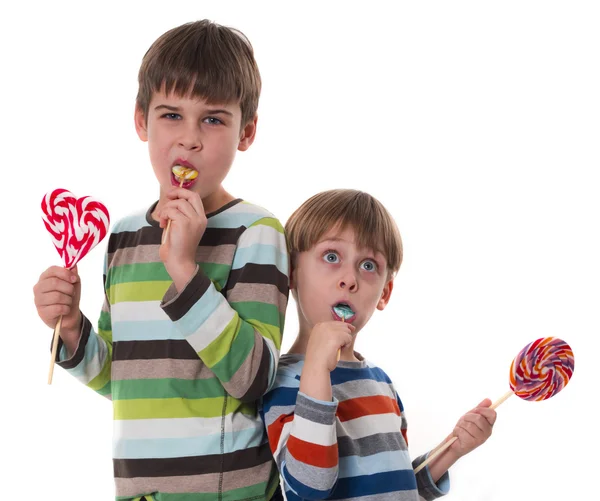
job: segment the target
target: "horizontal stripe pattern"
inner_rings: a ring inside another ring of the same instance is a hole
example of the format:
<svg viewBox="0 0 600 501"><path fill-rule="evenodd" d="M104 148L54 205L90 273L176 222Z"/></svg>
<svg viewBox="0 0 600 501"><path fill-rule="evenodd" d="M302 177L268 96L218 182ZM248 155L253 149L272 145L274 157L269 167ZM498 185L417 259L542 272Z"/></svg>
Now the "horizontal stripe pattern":
<svg viewBox="0 0 600 501"><path fill-rule="evenodd" d="M257 410L257 400L274 381L288 297L288 259L283 227L270 213L254 205L236 200L208 216L208 225L196 252L197 272L182 291L176 291L159 255L163 230L151 217L154 206L144 213L135 214L115 223L109 236L104 269L104 283L106 296L97 330L84 318L81 341L76 353L68 359L60 359L60 364L86 385L113 401L114 427L113 456L117 499L127 500L146 495L169 501L192 499L268 500L278 484L278 475L264 427ZM66 350L61 349L60 357L66 357Z"/></svg>
<svg viewBox="0 0 600 501"><path fill-rule="evenodd" d="M274 386L263 399L261 414L267 428L269 441L282 477L288 501L312 498L362 501L435 499L446 493L449 487L446 473L435 485L426 467L415 477L406 442L406 422L403 406L388 376L379 368L360 358L359 362L340 362L331 375L333 402L324 402L313 399L299 392L299 384L304 362L303 355L289 354L281 357Z"/></svg>

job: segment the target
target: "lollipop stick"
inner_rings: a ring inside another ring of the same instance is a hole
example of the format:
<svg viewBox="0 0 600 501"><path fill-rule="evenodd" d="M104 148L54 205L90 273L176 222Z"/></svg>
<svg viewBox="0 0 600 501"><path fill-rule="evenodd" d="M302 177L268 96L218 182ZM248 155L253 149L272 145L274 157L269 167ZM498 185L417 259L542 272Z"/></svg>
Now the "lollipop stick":
<svg viewBox="0 0 600 501"><path fill-rule="evenodd" d="M432 451L428 457L416 468L415 467L414 473L416 474L434 459L452 445L457 439L456 435L442 445ZM506 393L490 406L490 409L494 409L500 405L512 395L514 391L510 390Z"/></svg>
<svg viewBox="0 0 600 501"><path fill-rule="evenodd" d="M58 342L60 336L60 332L62 321L62 314L58 320L54 331L53 338L51 357L51 359L48 377L48 382L49 386L52 383L53 373L57 352Z"/></svg>
<svg viewBox="0 0 600 501"><path fill-rule="evenodd" d="M337 356L337 361L339 362L341 355L341 349L338 349ZM345 317L342 313L342 322L345 323Z"/></svg>
<svg viewBox="0 0 600 501"><path fill-rule="evenodd" d="M164 244L166 241L171 223L171 220L169 219L165 230L162 237L161 244ZM186 179L182 179L179 186L181 188L185 180Z"/></svg>

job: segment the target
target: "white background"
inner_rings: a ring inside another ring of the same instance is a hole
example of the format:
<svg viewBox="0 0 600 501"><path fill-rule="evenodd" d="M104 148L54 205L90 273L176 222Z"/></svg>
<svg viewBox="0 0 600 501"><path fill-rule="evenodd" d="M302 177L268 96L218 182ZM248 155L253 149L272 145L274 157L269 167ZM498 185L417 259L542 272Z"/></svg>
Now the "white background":
<svg viewBox="0 0 600 501"><path fill-rule="evenodd" d="M510 361L525 344L543 336L558 336L570 343L576 356L576 372L565 390L549 401L529 403L513 397L500 406L492 439L453 466L450 500L597 499L598 417L590 410L598 393L600 254L598 181L600 116L600 8L596 1L472 1L384 2L194 2L20 2L0 11L3 182L2 287L3 348L2 375L2 489L4 498L112 500L111 405L57 369L52 387L47 386L50 332L35 315L32 288L42 270L61 261L41 223L39 204L46 191L63 186L79 196L92 195L107 204L113 220L152 203L159 195L144 145L136 137L132 120L140 59L154 39L173 26L205 17L241 29L252 41L264 81L257 140L248 152L239 154L225 186L231 193L268 208L284 222L296 207L315 192L336 187L364 189L379 198L396 218L404 240L405 257L389 308L376 314L357 340L357 349L386 370L397 385L409 419L409 444L413 457L432 448L449 433L457 419L486 396L495 400L507 391ZM84 287L82 310L96 320L102 301L101 273L105 241L79 264ZM289 305L283 351L291 345L297 325L294 302Z"/></svg>

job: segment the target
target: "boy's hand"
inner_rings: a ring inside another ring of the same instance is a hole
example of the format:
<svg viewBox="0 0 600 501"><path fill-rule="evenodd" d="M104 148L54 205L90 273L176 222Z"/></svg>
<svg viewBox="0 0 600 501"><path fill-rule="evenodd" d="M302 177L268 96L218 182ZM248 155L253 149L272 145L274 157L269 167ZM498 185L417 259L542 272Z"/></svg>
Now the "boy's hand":
<svg viewBox="0 0 600 501"><path fill-rule="evenodd" d="M39 317L49 327L54 329L59 318L62 314L62 320L60 336L67 346L71 354L77 346L80 334L81 314L79 308L81 285L76 266L70 270L62 267L52 266L43 272L33 289L34 295L34 300Z"/></svg>
<svg viewBox="0 0 600 501"><path fill-rule="evenodd" d="M455 455L457 459L470 452L485 442L491 435L493 426L497 415L495 410L489 408L492 403L490 399L484 399L479 405L460 418L451 435L457 437L457 439L448 450Z"/></svg>
<svg viewBox="0 0 600 501"><path fill-rule="evenodd" d="M166 194L168 201L158 215L160 226L165 229L170 219L171 222L167 240L160 248L159 254L178 291L182 290L185 285L192 277L196 269L196 262L195 258L198 245L206 229L207 220L202 201L199 194L183 188L175 187Z"/></svg>
<svg viewBox="0 0 600 501"><path fill-rule="evenodd" d="M326 369L329 373L336 368L338 350L352 343L352 332L356 329L352 324L333 320L316 324L313 328L311 332L307 347L305 368L307 364L314 369Z"/></svg>

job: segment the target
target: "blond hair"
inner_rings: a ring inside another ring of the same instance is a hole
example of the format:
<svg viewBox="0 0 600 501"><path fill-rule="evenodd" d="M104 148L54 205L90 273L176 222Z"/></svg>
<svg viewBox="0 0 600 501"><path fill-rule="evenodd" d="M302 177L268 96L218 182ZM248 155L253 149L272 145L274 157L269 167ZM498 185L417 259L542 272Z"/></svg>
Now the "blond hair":
<svg viewBox="0 0 600 501"><path fill-rule="evenodd" d="M311 249L326 232L334 228L343 231L349 227L355 230L358 246L381 252L386 258L388 269L393 275L399 270L403 255L402 241L397 225L385 207L374 197L362 191L345 189L339 189L321 192L308 199L290 216L285 226L288 249L293 263L297 254Z"/></svg>

